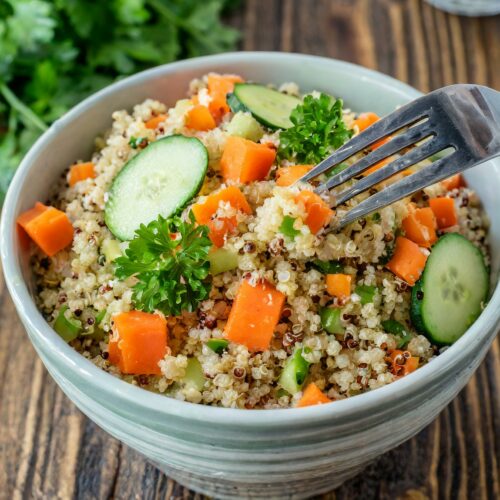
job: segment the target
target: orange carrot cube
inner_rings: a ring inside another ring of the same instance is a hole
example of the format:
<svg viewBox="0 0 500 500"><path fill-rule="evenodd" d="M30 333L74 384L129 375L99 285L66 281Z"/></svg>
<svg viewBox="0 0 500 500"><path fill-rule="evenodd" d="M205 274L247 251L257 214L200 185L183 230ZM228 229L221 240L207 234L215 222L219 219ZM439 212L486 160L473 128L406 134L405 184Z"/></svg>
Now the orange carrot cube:
<svg viewBox="0 0 500 500"><path fill-rule="evenodd" d="M274 162L276 156L276 152L273 148L236 136L231 136L227 140L221 160L221 168L224 179L236 182L247 183L265 179L269 173L271 167Z"/></svg>
<svg viewBox="0 0 500 500"><path fill-rule="evenodd" d="M67 215L63 212L53 207L46 206L38 201L33 208L25 212L18 217L17 222L26 232L35 243L50 257L71 244L74 232L73 227Z"/></svg>
<svg viewBox="0 0 500 500"><path fill-rule="evenodd" d="M162 123L166 120L167 116L166 114L161 114L151 118L147 121L145 122L145 126L146 128L154 130L155 129Z"/></svg>
<svg viewBox="0 0 500 500"><path fill-rule="evenodd" d="M187 112L185 123L187 127L195 130L202 131L207 131L213 129L217 126L215 121L208 108L204 106L200 105L196 105Z"/></svg>
<svg viewBox="0 0 500 500"><path fill-rule="evenodd" d="M211 98L209 105L209 109L215 119L218 120L225 114L231 110L227 102L227 94L233 92L235 83L243 82L243 80L240 76L234 75L224 75L210 74L207 78L208 93Z"/></svg>
<svg viewBox="0 0 500 500"><path fill-rule="evenodd" d="M196 203L191 207L196 220L200 224L206 224L217 211L221 202L229 203L233 208L250 215L252 212L251 208L241 190L234 186L229 186L207 196L203 202Z"/></svg>
<svg viewBox="0 0 500 500"><path fill-rule="evenodd" d="M429 248L437 241L436 229L437 225L433 211L428 207L424 208L412 209L407 217L402 222L402 226L405 232L407 238L421 246Z"/></svg>
<svg viewBox="0 0 500 500"><path fill-rule="evenodd" d="M278 186L285 187L292 185L312 169L313 165L293 165L295 166L283 167L279 168L276 173L276 183Z"/></svg>
<svg viewBox="0 0 500 500"><path fill-rule="evenodd" d="M270 284L266 282L260 282L254 286L247 280L243 280L231 309L225 329L225 337L230 341L244 345L252 352L265 350L269 349L275 328L280 318L283 305L285 301L285 295L277 290Z"/></svg>
<svg viewBox="0 0 500 500"><path fill-rule="evenodd" d="M419 278L424 268L427 258L420 249L418 245L412 241L404 237L397 237L394 252L391 260L387 263L386 267L402 280L406 281L409 285L413 286Z"/></svg>
<svg viewBox="0 0 500 500"><path fill-rule="evenodd" d="M166 319L160 315L136 311L131 311L118 314L113 317L114 324L112 336L109 343L109 361L118 367L123 374L144 375L162 375L158 363L165 357L167 346L167 326Z"/></svg>
<svg viewBox="0 0 500 500"><path fill-rule="evenodd" d="M298 408L304 407L333 402L317 387L316 383L310 383L304 391L302 396L297 405Z"/></svg>
<svg viewBox="0 0 500 500"><path fill-rule="evenodd" d="M440 197L438 198L434 198L429 201L430 206L436 218L438 227L441 229L450 227L456 225L458 221L454 200L452 198L444 197Z"/></svg>
<svg viewBox="0 0 500 500"><path fill-rule="evenodd" d="M328 293L332 296L340 298L348 298L351 293L351 286L352 276L347 274L336 273L338 274L326 274L326 288Z"/></svg>
<svg viewBox="0 0 500 500"><path fill-rule="evenodd" d="M304 205L307 216L304 222L306 223L312 233L314 234L318 233L321 229L329 223L334 213L329 207L323 199L311 191L307 190L303 190L296 196L295 201Z"/></svg>
<svg viewBox="0 0 500 500"><path fill-rule="evenodd" d="M91 162L87 162L85 163L81 163L70 166L69 179L69 185L72 187L77 183L88 178L95 178L96 174L95 175L94 164Z"/></svg>

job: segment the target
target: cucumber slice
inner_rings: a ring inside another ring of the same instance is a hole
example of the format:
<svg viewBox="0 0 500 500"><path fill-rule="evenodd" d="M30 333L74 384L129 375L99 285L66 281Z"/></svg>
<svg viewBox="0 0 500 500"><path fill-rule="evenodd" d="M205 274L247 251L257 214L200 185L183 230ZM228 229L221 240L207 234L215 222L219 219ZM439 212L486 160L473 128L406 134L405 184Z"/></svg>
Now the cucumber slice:
<svg viewBox="0 0 500 500"><path fill-rule="evenodd" d="M116 177L111 186L105 208L105 222L112 233L121 240L131 240L141 224L147 224L161 215L167 218L182 207L197 194L203 182L208 164L208 154L206 148L198 139L176 135L156 140L128 162Z"/></svg>
<svg viewBox="0 0 500 500"><path fill-rule="evenodd" d="M302 102L298 98L258 84L239 83L235 84L233 93L228 96L227 101L233 112L248 111L260 122L266 126L275 129L286 129L294 126L290 120L290 113Z"/></svg>
<svg viewBox="0 0 500 500"><path fill-rule="evenodd" d="M434 247L428 259L421 278L412 290L411 309L411 317L414 327L420 332L424 334L434 343L440 345L450 345L459 339L480 314L487 297L489 285L489 278L482 254L479 249L463 236L456 233L450 233L440 238Z"/></svg>

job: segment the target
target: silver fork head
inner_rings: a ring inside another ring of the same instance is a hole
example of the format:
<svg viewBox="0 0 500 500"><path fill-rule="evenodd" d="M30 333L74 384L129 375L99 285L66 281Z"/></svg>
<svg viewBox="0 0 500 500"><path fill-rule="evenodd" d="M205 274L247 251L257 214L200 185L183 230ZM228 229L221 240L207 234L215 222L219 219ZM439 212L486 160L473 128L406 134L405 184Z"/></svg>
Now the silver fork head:
<svg viewBox="0 0 500 500"><path fill-rule="evenodd" d="M346 213L339 223L341 227L374 211L412 194L417 191L500 154L500 93L487 87L472 85L459 84L443 88L417 99L378 121L336 151L304 176L300 181L308 181L329 170L354 155L385 138L390 140L350 166L330 178L315 190L320 193L338 186L359 175L367 169L412 146L417 146L388 163L333 197L336 207L394 175L442 151L452 148L455 152L444 158L440 159L371 196Z"/></svg>

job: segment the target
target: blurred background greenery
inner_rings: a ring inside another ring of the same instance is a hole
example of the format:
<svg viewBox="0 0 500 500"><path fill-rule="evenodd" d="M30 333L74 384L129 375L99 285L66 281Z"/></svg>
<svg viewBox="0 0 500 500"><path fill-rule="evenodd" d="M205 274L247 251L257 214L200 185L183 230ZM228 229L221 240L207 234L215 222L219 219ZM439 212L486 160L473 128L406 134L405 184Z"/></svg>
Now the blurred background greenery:
<svg viewBox="0 0 500 500"><path fill-rule="evenodd" d="M0 207L11 178L22 157L37 138L52 122L85 97L119 78L153 66L181 59L235 49L239 36L238 31L224 24L223 17L241 4L241 0L0 0Z"/></svg>

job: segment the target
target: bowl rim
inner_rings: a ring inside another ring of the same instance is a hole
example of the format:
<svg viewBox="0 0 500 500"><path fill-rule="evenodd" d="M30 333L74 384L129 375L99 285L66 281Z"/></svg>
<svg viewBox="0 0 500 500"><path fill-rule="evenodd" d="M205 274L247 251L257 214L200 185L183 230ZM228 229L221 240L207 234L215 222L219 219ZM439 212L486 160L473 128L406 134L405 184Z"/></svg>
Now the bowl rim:
<svg viewBox="0 0 500 500"><path fill-rule="evenodd" d="M340 70L353 72L366 82L375 81L398 93L407 100L422 94L416 89L388 75L348 62L330 58L304 54L273 52L232 52L200 57L161 65L130 76L108 86L79 103L53 124L34 144L21 163L8 190L0 223L0 255L6 283L20 317L42 349L57 352L62 370L77 371L82 383L97 387L103 392L119 398L132 406L140 404L141 408L194 421L215 421L220 425L236 423L240 426L303 424L355 416L372 412L385 404L391 404L423 389L434 380L469 357L469 352L495 335L495 328L500 319L500 287L497 282L492 297L480 316L458 341L433 360L408 376L372 391L338 401L332 404L298 408L252 410L211 406L182 401L139 388L116 377L99 368L63 341L44 319L31 296L22 275L20 263L15 254L16 225L14 221L19 201L17 194L28 178L36 157L46 142L56 135L60 129L84 112L117 91L153 77L170 74L176 71L192 70L205 63L222 64L243 62L250 63L287 59L298 64L308 61L320 62L335 67Z"/></svg>

